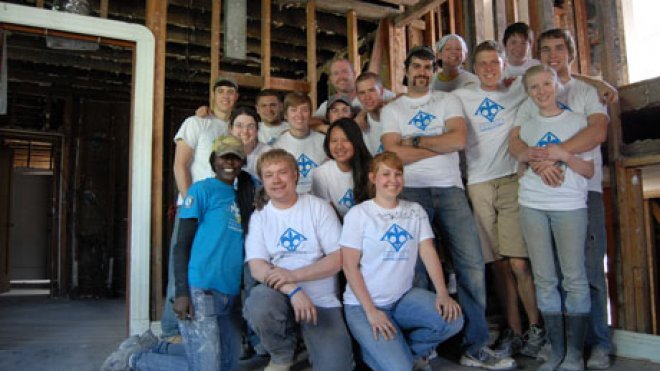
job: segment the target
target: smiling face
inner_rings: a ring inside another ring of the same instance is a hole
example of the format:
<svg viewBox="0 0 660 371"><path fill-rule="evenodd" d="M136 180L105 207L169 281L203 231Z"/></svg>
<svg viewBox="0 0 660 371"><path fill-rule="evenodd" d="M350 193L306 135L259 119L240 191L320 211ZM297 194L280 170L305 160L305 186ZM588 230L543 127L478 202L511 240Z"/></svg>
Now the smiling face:
<svg viewBox="0 0 660 371"><path fill-rule="evenodd" d="M258 98L256 106L257 112L261 118L264 123L268 124L278 124L280 120L282 105L277 96L262 96Z"/></svg>
<svg viewBox="0 0 660 371"><path fill-rule="evenodd" d="M327 114L328 122L333 123L338 120L342 118L352 118L353 115L351 107L344 102L338 101L328 108Z"/></svg>
<svg viewBox="0 0 660 371"><path fill-rule="evenodd" d="M474 64L475 73L479 77L483 90L492 90L497 89L501 80L503 64L503 62L496 50L484 50L479 52L475 57Z"/></svg>
<svg viewBox="0 0 660 371"><path fill-rule="evenodd" d="M243 160L237 156L233 154L227 154L220 156L215 156L213 165L216 176L217 179L227 184L232 184L240 172L243 164Z"/></svg>
<svg viewBox="0 0 660 371"><path fill-rule="evenodd" d="M553 76L551 72L546 71L542 71L530 75L526 77L525 82L527 92L539 109L543 111L548 111L557 107L556 98L556 90L557 82L555 76Z"/></svg>
<svg viewBox="0 0 660 371"><path fill-rule="evenodd" d="M547 64L555 70L559 76L564 76L568 74L570 70L570 64L572 57L564 39L560 38L545 38L540 41L539 48L539 56L542 63Z"/></svg>
<svg viewBox="0 0 660 371"><path fill-rule="evenodd" d="M505 47L508 64L509 63L516 66L522 65L526 60L530 50L531 46L531 42L524 36L516 33L511 35L507 40Z"/></svg>
<svg viewBox="0 0 660 371"><path fill-rule="evenodd" d="M238 98L238 93L234 87L226 86L219 86L215 88L214 93L213 101L214 105L213 110L227 114L231 112Z"/></svg>
<svg viewBox="0 0 660 371"><path fill-rule="evenodd" d="M375 186L376 198L381 198L391 200L396 199L403 189L404 185L403 171L389 166L384 161L378 164L376 172L369 172L369 181Z"/></svg>
<svg viewBox="0 0 660 371"><path fill-rule="evenodd" d="M464 61L465 57L465 53L463 49L462 45L460 41L456 39L449 39L445 44L440 53L440 58L442 61L442 67L450 69L455 68L461 66Z"/></svg>
<svg viewBox="0 0 660 371"><path fill-rule="evenodd" d="M309 130L309 121L311 116L310 107L306 102L296 105L288 106L285 116L290 126L292 131L297 135L306 135Z"/></svg>
<svg viewBox="0 0 660 371"><path fill-rule="evenodd" d="M428 93L433 75L433 60L421 59L414 56L411 60L406 72L408 82L409 94L413 96L419 96Z"/></svg>
<svg viewBox="0 0 660 371"><path fill-rule="evenodd" d="M328 135L328 145L331 157L339 164L346 165L350 168L350 162L355 153L353 145L342 128L336 125Z"/></svg>
<svg viewBox="0 0 660 371"><path fill-rule="evenodd" d="M296 188L298 178L298 173L297 168L292 167L295 165L283 160L279 160L262 164L260 174L266 193L273 202L277 205L285 205L297 199Z"/></svg>
<svg viewBox="0 0 660 371"><path fill-rule="evenodd" d="M383 88L375 80L371 79L366 79L361 81L356 84L357 96L364 110L371 113L377 110L382 107L383 103Z"/></svg>
<svg viewBox="0 0 660 371"><path fill-rule="evenodd" d="M233 122L231 129L231 134L238 138L247 146L256 144L257 138L258 125L252 116L245 114L241 114L236 117Z"/></svg>
<svg viewBox="0 0 660 371"><path fill-rule="evenodd" d="M329 75L330 82L337 92L343 94L350 96L354 92L355 88L354 82L355 80L355 75L352 68L350 64L347 60L337 60L331 64L330 69L330 77Z"/></svg>

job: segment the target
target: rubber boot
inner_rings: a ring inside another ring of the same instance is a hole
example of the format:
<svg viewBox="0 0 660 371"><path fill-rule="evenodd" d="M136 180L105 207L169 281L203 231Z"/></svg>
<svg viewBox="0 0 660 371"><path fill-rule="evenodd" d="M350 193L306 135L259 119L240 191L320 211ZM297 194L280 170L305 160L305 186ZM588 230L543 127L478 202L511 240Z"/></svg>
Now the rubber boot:
<svg viewBox="0 0 660 371"><path fill-rule="evenodd" d="M580 371L584 370L583 348L587 329L589 322L588 314L567 314L565 318L566 326L566 354L563 361L560 365L559 370L564 371Z"/></svg>
<svg viewBox="0 0 660 371"><path fill-rule="evenodd" d="M547 336L551 347L551 349L547 361L538 368L538 371L555 371L564 358L565 349L564 332L564 317L562 313L547 313L542 313Z"/></svg>

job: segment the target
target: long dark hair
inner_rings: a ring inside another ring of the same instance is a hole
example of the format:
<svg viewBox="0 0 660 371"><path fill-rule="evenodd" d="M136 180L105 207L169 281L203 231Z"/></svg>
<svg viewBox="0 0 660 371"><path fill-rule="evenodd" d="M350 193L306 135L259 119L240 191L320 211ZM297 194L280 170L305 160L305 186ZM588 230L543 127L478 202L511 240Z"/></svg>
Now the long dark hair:
<svg viewBox="0 0 660 371"><path fill-rule="evenodd" d="M350 161L352 170L354 199L356 204L369 199L369 183L368 176L369 164L372 157L364 142L361 130L355 121L349 118L342 118L331 124L327 131L323 146L325 152L329 158L333 158L330 152L329 145L330 138L332 131L336 128L341 129L352 144L354 149L354 154Z"/></svg>

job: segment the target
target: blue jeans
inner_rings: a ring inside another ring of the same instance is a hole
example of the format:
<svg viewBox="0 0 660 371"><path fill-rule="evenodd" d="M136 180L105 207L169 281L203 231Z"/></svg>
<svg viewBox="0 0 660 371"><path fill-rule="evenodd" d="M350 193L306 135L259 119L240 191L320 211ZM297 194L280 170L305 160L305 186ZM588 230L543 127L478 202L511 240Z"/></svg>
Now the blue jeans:
<svg viewBox="0 0 660 371"><path fill-rule="evenodd" d="M144 352L137 353L133 356L132 365L132 369L138 371L188 371L188 364L185 351L183 344L176 344L163 341L159 341L156 345L149 350Z"/></svg>
<svg viewBox="0 0 660 371"><path fill-rule="evenodd" d="M607 352L611 351L610 332L608 324L607 307L607 289L606 278L604 268L604 259L606 251L607 237L605 223L605 211L602 194L598 192L589 191L587 203L589 220L588 225L585 255L587 278L589 283L591 304L590 324L587 339L587 343Z"/></svg>
<svg viewBox="0 0 660 371"><path fill-rule="evenodd" d="M179 325L183 340L190 370L232 370L237 364L241 350L240 317L237 305L240 297L227 295L214 290L205 290L197 288L190 288L190 299L194 309L194 317L190 320L180 320Z"/></svg>
<svg viewBox="0 0 660 371"><path fill-rule="evenodd" d="M170 244L168 264L168 272L166 292L166 296L163 311L161 318L161 329L162 331L161 336L164 338L179 335L179 330L177 318L172 308L172 303L175 294L174 279L173 256L173 252L178 232L180 221L179 216L179 208L178 206L174 222Z"/></svg>
<svg viewBox="0 0 660 371"><path fill-rule="evenodd" d="M538 306L541 312L554 313L562 313L562 303L559 284L565 292L565 309L568 314L588 314L590 310L589 288L586 274L585 261L585 244L587 231L588 217L586 208L567 211L546 211L520 206L521 227L528 250L533 272ZM562 279L558 277L555 258L555 252L558 261ZM556 251L552 248L554 237Z"/></svg>
<svg viewBox="0 0 660 371"><path fill-rule="evenodd" d="M317 325L305 323L298 325L295 321L291 304L287 296L260 283L251 290L250 296L246 299L242 314L259 337L263 346L271 356L271 362L278 364L289 363L293 361L296 346L298 326L302 333L303 339L307 348L312 366L315 371L349 371L353 369L353 359L350 336L345 324L340 307L332 308L325 308L317 307Z"/></svg>
<svg viewBox="0 0 660 371"><path fill-rule="evenodd" d="M385 371L412 370L415 359L429 356L439 344L460 331L463 325L463 317L451 322L446 322L435 308L435 294L419 288L412 288L397 301L389 305L377 308L386 314L397 330L394 340L385 340L380 336L378 340L374 339L372 328L361 305L345 305L344 309L348 326L352 334L360 345L364 361L375 371Z"/></svg>
<svg viewBox="0 0 660 371"><path fill-rule="evenodd" d="M480 241L478 235L475 222L470 209L463 189L455 187L445 188L404 188L403 195L405 199L419 203L426 211L432 222L436 216L439 222L442 239L450 251L458 285L458 298L461 305L465 319L465 328L463 344L466 351L473 354L486 345L489 338L489 329L485 314L486 303L485 282L485 268ZM428 280L425 269L418 258L416 269L415 287L428 288Z"/></svg>

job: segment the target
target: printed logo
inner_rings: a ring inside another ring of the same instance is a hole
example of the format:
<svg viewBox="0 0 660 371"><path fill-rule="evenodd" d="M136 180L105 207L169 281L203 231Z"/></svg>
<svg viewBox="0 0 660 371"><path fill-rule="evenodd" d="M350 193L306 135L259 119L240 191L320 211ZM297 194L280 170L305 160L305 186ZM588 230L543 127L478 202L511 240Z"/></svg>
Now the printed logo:
<svg viewBox="0 0 660 371"><path fill-rule="evenodd" d="M557 101L557 104L559 108L566 111L573 112L571 108L566 104L560 101Z"/></svg>
<svg viewBox="0 0 660 371"><path fill-rule="evenodd" d="M279 238L278 247L282 247L289 251L295 251L299 247L301 243L307 240L305 236L295 230L289 227Z"/></svg>
<svg viewBox="0 0 660 371"><path fill-rule="evenodd" d="M353 190L349 188L343 196L338 202L339 204L344 206L350 209L351 207L355 205L354 198Z"/></svg>
<svg viewBox="0 0 660 371"><path fill-rule="evenodd" d="M381 238L380 241L385 241L389 243L398 253L404 245L405 245L407 241L413 238L411 234L397 224L393 224L386 232Z"/></svg>
<svg viewBox="0 0 660 371"><path fill-rule="evenodd" d="M473 115L479 115L485 118L492 123L499 112L504 109L504 107L488 98L485 98L481 103Z"/></svg>
<svg viewBox="0 0 660 371"><path fill-rule="evenodd" d="M408 123L408 125L411 125L423 131L424 131L433 120L437 118L436 116L426 112L420 110Z"/></svg>
<svg viewBox="0 0 660 371"><path fill-rule="evenodd" d="M537 142L536 146L541 147L545 147L549 145L550 144L559 144L562 142L561 141L556 135L551 132L547 132L547 133L543 135L543 137Z"/></svg>
<svg viewBox="0 0 660 371"><path fill-rule="evenodd" d="M377 154L384 152L384 148L382 142L378 147L376 151L376 155Z"/></svg>
<svg viewBox="0 0 660 371"><path fill-rule="evenodd" d="M297 160L299 171L302 175L303 177L307 177L307 176L314 168L318 167L318 164L316 163L311 159L303 153L304 154L301 154Z"/></svg>
<svg viewBox="0 0 660 371"><path fill-rule="evenodd" d="M233 216L237 223L241 224L241 219L240 210L236 202L233 202L231 206L230 205L230 210Z"/></svg>
<svg viewBox="0 0 660 371"><path fill-rule="evenodd" d="M187 196L184 200L183 204L185 208L189 208L193 205L194 201L194 200L193 196Z"/></svg>

